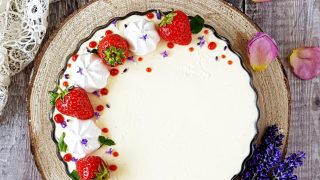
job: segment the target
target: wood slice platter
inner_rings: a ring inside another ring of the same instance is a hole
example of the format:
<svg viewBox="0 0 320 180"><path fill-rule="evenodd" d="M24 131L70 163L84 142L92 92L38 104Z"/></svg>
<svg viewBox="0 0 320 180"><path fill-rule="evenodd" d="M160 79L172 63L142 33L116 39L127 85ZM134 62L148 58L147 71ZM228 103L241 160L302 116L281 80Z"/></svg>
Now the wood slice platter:
<svg viewBox="0 0 320 180"><path fill-rule="evenodd" d="M56 152L56 146L50 137L53 129L49 117L50 108L48 91L52 90L53 84L58 74L64 66L68 55L74 51L79 41L90 35L91 32L98 26L106 24L111 18L125 15L133 11L145 11L149 9L159 9L166 11L172 8L182 10L192 16L198 14L204 18L206 23L214 27L219 34L229 39L234 50L238 52L242 57L245 65L252 75L254 85L258 93L258 106L260 110L260 117L258 122L259 140L267 125L277 124L285 135L285 145L282 151L286 152L287 141L289 129L290 107L290 96L287 78L280 61L274 61L266 71L257 73L251 70L246 52L246 46L248 41L256 32L261 31L258 27L243 14L235 8L223 1L217 0L156 0L152 1L142 0L128 0L124 1L120 0L106 1L95 1L72 15L64 22L60 28L46 43L40 51L35 61L35 65L28 92L29 129L30 133L32 150L36 164L41 174L43 179L57 180L68 179L63 163L58 158Z"/></svg>

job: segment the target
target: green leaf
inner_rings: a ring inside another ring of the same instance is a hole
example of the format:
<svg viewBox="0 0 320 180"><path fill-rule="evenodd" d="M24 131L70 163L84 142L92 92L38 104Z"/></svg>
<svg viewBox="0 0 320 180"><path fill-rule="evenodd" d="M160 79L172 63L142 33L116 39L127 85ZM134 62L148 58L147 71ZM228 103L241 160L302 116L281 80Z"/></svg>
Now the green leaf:
<svg viewBox="0 0 320 180"><path fill-rule="evenodd" d="M173 11L169 13L170 14L165 15L161 22L160 22L159 26L162 27L167 25L168 24L172 24L172 22L174 18L174 17L178 14Z"/></svg>
<svg viewBox="0 0 320 180"><path fill-rule="evenodd" d="M103 136L99 136L98 141L99 139L100 144L103 145L111 146L115 145L115 142L112 140L108 138L106 138Z"/></svg>
<svg viewBox="0 0 320 180"><path fill-rule="evenodd" d="M67 144L64 142L65 134L66 136L65 132L63 132L60 138L58 143L58 147L60 152L66 152L67 148Z"/></svg>
<svg viewBox="0 0 320 180"><path fill-rule="evenodd" d="M50 99L50 103L53 107L55 104L56 100L59 95L57 92L51 91L49 93Z"/></svg>
<svg viewBox="0 0 320 180"><path fill-rule="evenodd" d="M70 175L71 179L74 180L80 180L80 178L77 171L75 170L73 170Z"/></svg>
<svg viewBox="0 0 320 180"><path fill-rule="evenodd" d="M197 15L194 18L193 16L190 22L191 30L193 34L196 34L200 32L204 26L204 20L201 16Z"/></svg>

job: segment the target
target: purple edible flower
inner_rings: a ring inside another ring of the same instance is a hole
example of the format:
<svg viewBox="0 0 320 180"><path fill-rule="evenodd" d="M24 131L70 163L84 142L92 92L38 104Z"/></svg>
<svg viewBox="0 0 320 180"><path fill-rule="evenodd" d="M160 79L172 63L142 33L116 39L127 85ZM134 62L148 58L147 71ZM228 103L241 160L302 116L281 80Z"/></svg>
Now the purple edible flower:
<svg viewBox="0 0 320 180"><path fill-rule="evenodd" d="M164 58L168 57L167 51L166 50L160 53L162 56Z"/></svg>
<svg viewBox="0 0 320 180"><path fill-rule="evenodd" d="M126 29L128 25L126 24L124 24L124 26Z"/></svg>
<svg viewBox="0 0 320 180"><path fill-rule="evenodd" d="M86 146L88 142L89 141L85 138L84 137L81 141L81 145L82 144Z"/></svg>
<svg viewBox="0 0 320 180"><path fill-rule="evenodd" d="M94 112L95 118L98 120L100 116L101 115L97 112Z"/></svg>
<svg viewBox="0 0 320 180"><path fill-rule="evenodd" d="M80 75L83 75L83 70L80 66L78 70L76 73L80 73Z"/></svg>
<svg viewBox="0 0 320 180"><path fill-rule="evenodd" d="M114 149L110 148L104 153L109 154L111 155L113 151L113 150Z"/></svg>
<svg viewBox="0 0 320 180"><path fill-rule="evenodd" d="M64 120L61 124L62 129L63 128L66 128L67 126L66 120L65 122Z"/></svg>
<svg viewBox="0 0 320 180"><path fill-rule="evenodd" d="M72 157L71 161L73 162L77 162L79 160L77 158L73 157Z"/></svg>
<svg viewBox="0 0 320 180"><path fill-rule="evenodd" d="M133 62L134 62L134 60L133 56L131 56L126 59Z"/></svg>
<svg viewBox="0 0 320 180"><path fill-rule="evenodd" d="M99 91L95 90L97 91L92 92L92 94L98 97L100 97Z"/></svg>
<svg viewBox="0 0 320 180"><path fill-rule="evenodd" d="M64 75L65 79L69 79L69 74L66 74Z"/></svg>
<svg viewBox="0 0 320 180"><path fill-rule="evenodd" d="M116 28L117 23L117 19L115 18L112 22L112 23Z"/></svg>
<svg viewBox="0 0 320 180"><path fill-rule="evenodd" d="M148 37L148 36L147 34L144 35L138 38L143 40L146 41Z"/></svg>
<svg viewBox="0 0 320 180"><path fill-rule="evenodd" d="M162 15L160 10L157 10L156 15L157 19L160 20L161 20Z"/></svg>
<svg viewBox="0 0 320 180"><path fill-rule="evenodd" d="M204 47L203 46L206 42L204 38L204 36L199 36L201 37L198 37L199 42L196 44L200 47Z"/></svg>

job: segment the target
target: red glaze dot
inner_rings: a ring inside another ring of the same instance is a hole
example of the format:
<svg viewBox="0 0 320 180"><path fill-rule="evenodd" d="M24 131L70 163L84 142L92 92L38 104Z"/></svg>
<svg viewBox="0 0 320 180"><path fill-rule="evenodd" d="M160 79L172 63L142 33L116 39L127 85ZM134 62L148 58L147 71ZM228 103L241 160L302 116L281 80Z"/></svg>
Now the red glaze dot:
<svg viewBox="0 0 320 180"><path fill-rule="evenodd" d="M70 68L71 66L71 64L68 64L67 67Z"/></svg>
<svg viewBox="0 0 320 180"><path fill-rule="evenodd" d="M102 111L104 108L104 106L102 105L98 105L96 108L97 111Z"/></svg>
<svg viewBox="0 0 320 180"><path fill-rule="evenodd" d="M154 14L151 12L146 15L149 19L153 19L154 18Z"/></svg>
<svg viewBox="0 0 320 180"><path fill-rule="evenodd" d="M119 155L119 153L115 151L114 150L113 155L114 157L118 157Z"/></svg>
<svg viewBox="0 0 320 180"><path fill-rule="evenodd" d="M69 153L65 154L63 158L64 160L64 161L68 162L71 161L72 157L73 156Z"/></svg>
<svg viewBox="0 0 320 180"><path fill-rule="evenodd" d="M104 88L100 90L100 93L103 95L107 95L108 93L108 89L106 88Z"/></svg>
<svg viewBox="0 0 320 180"><path fill-rule="evenodd" d="M221 58L225 59L226 57L227 56L223 54L222 56L221 54Z"/></svg>
<svg viewBox="0 0 320 180"><path fill-rule="evenodd" d="M207 30L208 29L204 30L204 34L208 34L210 32Z"/></svg>
<svg viewBox="0 0 320 180"><path fill-rule="evenodd" d="M218 45L214 42L210 42L208 45L209 50L214 50L217 46Z"/></svg>
<svg viewBox="0 0 320 180"><path fill-rule="evenodd" d="M193 46L192 48L191 46L189 49L190 52L193 52L194 50Z"/></svg>
<svg viewBox="0 0 320 180"><path fill-rule="evenodd" d="M108 35L113 33L112 30L106 30L105 35Z"/></svg>
<svg viewBox="0 0 320 180"><path fill-rule="evenodd" d="M63 84L63 86L67 87L69 85L67 81L64 81Z"/></svg>
<svg viewBox="0 0 320 180"><path fill-rule="evenodd" d="M72 56L72 60L75 61L77 60L78 56L78 54L76 54Z"/></svg>
<svg viewBox="0 0 320 180"><path fill-rule="evenodd" d="M110 171L116 171L117 170L117 166L112 164L113 165L109 165L109 167L108 167Z"/></svg>
<svg viewBox="0 0 320 180"><path fill-rule="evenodd" d="M144 58L140 57L139 56L138 61L143 61L143 59Z"/></svg>
<svg viewBox="0 0 320 180"><path fill-rule="evenodd" d="M146 71L150 73L152 70L152 68L151 67L147 67L146 70Z"/></svg>
<svg viewBox="0 0 320 180"><path fill-rule="evenodd" d="M97 46L97 42L93 41L92 40L89 44L90 49L91 48L95 48Z"/></svg>
<svg viewBox="0 0 320 180"><path fill-rule="evenodd" d="M168 42L167 45L168 48L172 49L174 46L175 45L171 42Z"/></svg>
<svg viewBox="0 0 320 180"><path fill-rule="evenodd" d="M101 132L102 131L104 133L108 133L109 131L109 129L107 128L102 128Z"/></svg>
<svg viewBox="0 0 320 180"><path fill-rule="evenodd" d="M110 71L110 75L112 76L116 76L119 72L119 70L115 68L112 68Z"/></svg>
<svg viewBox="0 0 320 180"><path fill-rule="evenodd" d="M59 113L55 115L54 118L55 122L60 123L62 123L64 120L64 116L61 114Z"/></svg>
<svg viewBox="0 0 320 180"><path fill-rule="evenodd" d="M232 59L231 61L230 59L228 62L229 65L232 65L233 63Z"/></svg>

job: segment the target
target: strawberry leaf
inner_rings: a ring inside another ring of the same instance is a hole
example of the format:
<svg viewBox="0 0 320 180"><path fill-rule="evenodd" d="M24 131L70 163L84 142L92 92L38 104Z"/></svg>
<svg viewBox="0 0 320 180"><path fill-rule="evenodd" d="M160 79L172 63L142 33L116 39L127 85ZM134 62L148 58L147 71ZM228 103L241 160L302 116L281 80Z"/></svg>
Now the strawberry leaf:
<svg viewBox="0 0 320 180"><path fill-rule="evenodd" d="M59 95L57 92L51 91L49 93L50 100L50 104L53 106L54 106Z"/></svg>
<svg viewBox="0 0 320 180"><path fill-rule="evenodd" d="M106 165L104 164L102 164L98 166L98 171L96 174L95 172L96 178L93 179L96 180L108 180L109 176L109 171Z"/></svg>
<svg viewBox="0 0 320 180"><path fill-rule="evenodd" d="M115 145L115 142L112 140L103 136L99 136L98 141L99 139L100 144L103 145L111 146Z"/></svg>
<svg viewBox="0 0 320 180"><path fill-rule="evenodd" d="M66 136L65 132L63 132L60 138L58 143L58 147L60 152L66 152L67 148L67 144L64 142L65 134Z"/></svg>
<svg viewBox="0 0 320 180"><path fill-rule="evenodd" d="M77 171L75 170L73 170L70 175L71 179L74 180L80 180L80 178Z"/></svg>
<svg viewBox="0 0 320 180"><path fill-rule="evenodd" d="M160 22L159 26L162 27L167 25L168 24L172 24L172 22L174 18L174 17L178 14L173 11L169 13L170 14L165 15L161 22Z"/></svg>
<svg viewBox="0 0 320 180"><path fill-rule="evenodd" d="M204 20L201 16L197 15L194 17L192 17L190 23L192 34L196 34L200 32L204 26Z"/></svg>

